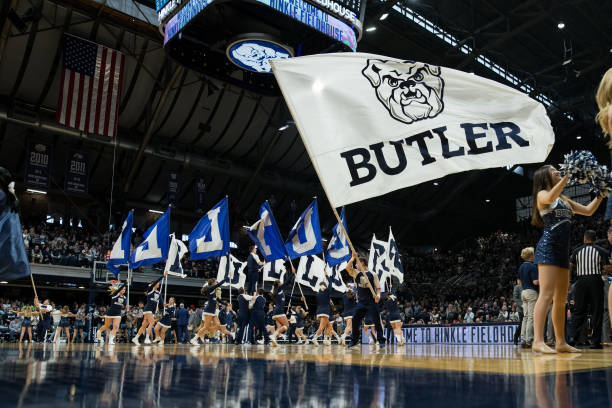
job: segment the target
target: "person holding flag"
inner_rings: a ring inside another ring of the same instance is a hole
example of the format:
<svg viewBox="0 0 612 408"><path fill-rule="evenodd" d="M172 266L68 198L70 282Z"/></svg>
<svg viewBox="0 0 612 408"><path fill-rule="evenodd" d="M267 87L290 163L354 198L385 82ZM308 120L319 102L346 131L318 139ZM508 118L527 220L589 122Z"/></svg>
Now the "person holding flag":
<svg viewBox="0 0 612 408"><path fill-rule="evenodd" d="M358 302L355 307L352 322L352 340L348 347L352 347L358 344L361 337L360 327L364 316L368 315L375 325L378 343L385 344L384 332L381 324L380 313L378 305L380 301L380 285L377 275L366 269L365 260L358 258L356 253L353 253L352 257L347 265L346 270L350 276L357 279L357 291ZM360 274L353 268L353 263L357 260L357 267ZM369 288L374 288L374 295L370 289Z"/></svg>
<svg viewBox="0 0 612 408"><path fill-rule="evenodd" d="M246 291L250 294L254 294L256 289L257 284L259 275L259 271L264 264L259 258L257 254L257 246L251 246L249 250L249 255L247 259L247 287Z"/></svg>
<svg viewBox="0 0 612 408"><path fill-rule="evenodd" d="M141 326L137 333L132 340L133 344L140 345L139 340L138 340L141 335L146 333L145 344L151 344L150 334L155 324L155 320L154 316L157 311L160 301L163 305L164 300L161 294L160 283L168 274L167 270L160 277L149 284L146 293L146 303L143 310L143 321Z"/></svg>
<svg viewBox="0 0 612 408"><path fill-rule="evenodd" d="M201 290L202 295L204 295L206 299L206 303L203 312L204 320L199 329L196 336L191 340L191 344L198 345L198 338L202 340L205 333L209 333L215 331L220 324L215 321L218 312L217 307L217 298L221 296L217 291L227 280L223 280L219 282L214 278L210 278ZM231 334L222 327L221 330L224 334Z"/></svg>
<svg viewBox="0 0 612 408"><path fill-rule="evenodd" d="M115 345L114 340L121 321L122 313L123 310L129 311L129 305L126 304L126 297L125 295L128 282L122 283L119 281L117 286L110 286L109 289L111 300L110 305L105 316L104 325L96 332L96 343L103 344L102 333L110 329L112 324L112 330L108 340L108 345Z"/></svg>
<svg viewBox="0 0 612 408"><path fill-rule="evenodd" d="M172 318L174 317L176 306L174 297L170 297L167 304L164 305L163 313L161 318L159 322L155 325L154 332L156 337L153 343L158 343L163 346L167 331L171 326L172 322Z"/></svg>
<svg viewBox="0 0 612 408"><path fill-rule="evenodd" d="M288 279L283 283L279 281L274 282L273 296L274 306L273 315L272 317L276 324L276 329L270 338L273 346L277 346L278 345L276 341L279 335L288 330L289 324L285 311L285 303L286 297L285 291L291 287L295 278L295 269L292 268L292 277ZM290 298L305 300L303 296L301 297L289 295Z"/></svg>

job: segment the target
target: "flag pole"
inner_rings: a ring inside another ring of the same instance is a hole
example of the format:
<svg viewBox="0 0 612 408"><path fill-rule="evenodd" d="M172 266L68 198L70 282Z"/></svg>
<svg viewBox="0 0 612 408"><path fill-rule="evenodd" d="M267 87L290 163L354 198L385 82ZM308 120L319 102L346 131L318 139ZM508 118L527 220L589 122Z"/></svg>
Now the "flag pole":
<svg viewBox="0 0 612 408"><path fill-rule="evenodd" d="M327 199L334 214L339 223L342 230L345 235L351 249L354 254L357 254L348 234L338 214L336 209L331 202L330 197L322 180L322 178L319 172L318 166L314 160L309 148L309 145L304 138L301 131L301 124L299 116L293 114L293 106L289 103L286 104L295 122L296 127L309 157L313 165L315 171L320 182ZM368 287L375 298L376 294L366 274L358 267L359 270L365 278ZM288 99L285 95L285 90L280 86L281 94L287 103ZM273 73L275 74L274 69L274 64L272 61L271 65ZM357 256L357 262L358 266L362 264Z"/></svg>
<svg viewBox="0 0 612 408"><path fill-rule="evenodd" d="M131 274L131 269L128 264L127 282L127 305L129 306L130 297L130 293L131 279L130 280Z"/></svg>
<svg viewBox="0 0 612 408"><path fill-rule="evenodd" d="M230 279L229 290L229 297L230 305L231 307L232 299L232 284ZM227 264L229 267L230 261L230 253L228 250L227 259Z"/></svg>
<svg viewBox="0 0 612 408"><path fill-rule="evenodd" d="M38 297L37 298L37 293L35 283L33 279L33 275L30 271L30 275L32 287L35 295L36 300Z"/></svg>
<svg viewBox="0 0 612 408"><path fill-rule="evenodd" d="M297 284L300 291L301 295L304 300L304 304L307 311L309 310L308 307L307 303L300 284L299 285L299 281ZM294 267L292 261L289 257L289 261L293 271L294 270L296 269ZM294 277L294 286L296 282Z"/></svg>

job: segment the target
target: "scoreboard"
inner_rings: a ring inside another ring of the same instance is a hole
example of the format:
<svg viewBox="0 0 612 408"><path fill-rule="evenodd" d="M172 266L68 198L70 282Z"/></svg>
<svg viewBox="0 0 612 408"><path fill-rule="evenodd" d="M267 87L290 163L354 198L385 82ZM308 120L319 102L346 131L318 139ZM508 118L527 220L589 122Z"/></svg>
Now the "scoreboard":
<svg viewBox="0 0 612 408"><path fill-rule="evenodd" d="M363 17L366 0L305 0L316 7L341 19L349 23L361 34L363 23Z"/></svg>

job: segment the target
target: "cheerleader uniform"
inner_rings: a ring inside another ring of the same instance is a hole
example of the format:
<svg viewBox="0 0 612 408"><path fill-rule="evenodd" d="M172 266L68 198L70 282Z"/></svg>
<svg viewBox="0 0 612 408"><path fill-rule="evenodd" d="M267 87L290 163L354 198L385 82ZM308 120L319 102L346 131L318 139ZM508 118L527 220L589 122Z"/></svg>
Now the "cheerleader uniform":
<svg viewBox="0 0 612 408"><path fill-rule="evenodd" d="M62 315L60 319L60 321L58 325L60 327L70 327L70 321L68 316Z"/></svg>
<svg viewBox="0 0 612 408"><path fill-rule="evenodd" d="M296 329L304 329L305 325L305 324L302 312L297 312L296 315Z"/></svg>
<svg viewBox="0 0 612 408"><path fill-rule="evenodd" d="M366 315L364 319L364 327L369 327L374 326L374 324L371 317L367 314Z"/></svg>
<svg viewBox="0 0 612 408"><path fill-rule="evenodd" d="M317 319L321 317L325 317L329 318L331 315L330 298L331 290L331 286L328 286L325 290L317 292L316 296L317 306L317 316L316 314Z"/></svg>
<svg viewBox="0 0 612 408"><path fill-rule="evenodd" d="M126 301L126 296L120 295L121 290L125 287L125 283L123 283L112 293L114 293L111 297L111 301L110 306L108 309L105 317L110 318L117 319L121 319L122 310L124 309Z"/></svg>
<svg viewBox="0 0 612 408"><path fill-rule="evenodd" d="M393 295L389 295L384 304L384 308L387 312L386 316L388 323L394 323L401 322L401 317L395 296Z"/></svg>
<svg viewBox="0 0 612 408"><path fill-rule="evenodd" d="M167 329L171 327L172 323L172 318L174 317L175 311L175 307L174 305L172 306L166 306L164 310L163 311L163 315L158 324Z"/></svg>
<svg viewBox="0 0 612 408"><path fill-rule="evenodd" d="M348 297L346 293L343 296L343 304L344 308L342 316L345 319L352 319L353 313L354 308L356 304L356 300L355 297L351 298Z"/></svg>
<svg viewBox="0 0 612 408"><path fill-rule="evenodd" d="M155 285L161 281L164 277L162 274L157 280L153 282L148 286L148 290L146 295L147 301L143 310L143 314L154 314L157 310L159 302L163 303L163 298L159 290L154 290Z"/></svg>
<svg viewBox="0 0 612 408"><path fill-rule="evenodd" d="M225 283L225 280L222 281L213 286L207 286L204 288L205 296L207 300L203 313L204 315L213 316L218 316L217 299L217 295L216 291L221 285Z"/></svg>
<svg viewBox="0 0 612 408"><path fill-rule="evenodd" d="M272 315L273 318L282 317L286 317L285 310L285 301L287 296L285 294L285 289L292 285L294 279L288 278L284 283L279 286L274 288L273 293L274 308ZM291 296L292 299L299 299L299 297L295 296Z"/></svg>
<svg viewBox="0 0 612 408"><path fill-rule="evenodd" d="M25 317L23 318L22 327L32 327L32 322L31 318Z"/></svg>
<svg viewBox="0 0 612 408"><path fill-rule="evenodd" d="M534 264L544 264L557 266L562 268L569 269L569 254L572 211L559 197L555 201L544 209L539 211L544 223L544 232L536 247L534 258Z"/></svg>

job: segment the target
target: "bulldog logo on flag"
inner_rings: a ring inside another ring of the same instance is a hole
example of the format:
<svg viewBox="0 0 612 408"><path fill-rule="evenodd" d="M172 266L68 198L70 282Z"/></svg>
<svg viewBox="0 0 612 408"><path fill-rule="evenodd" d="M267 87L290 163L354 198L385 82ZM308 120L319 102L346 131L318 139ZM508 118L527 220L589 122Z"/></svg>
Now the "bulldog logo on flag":
<svg viewBox="0 0 612 408"><path fill-rule="evenodd" d="M435 117L444 110L443 97L444 81L440 76L440 67L418 62L408 61L401 62L375 59L367 59L367 66L361 71L375 89L377 98L386 108L394 119L409 124L424 119Z"/></svg>

